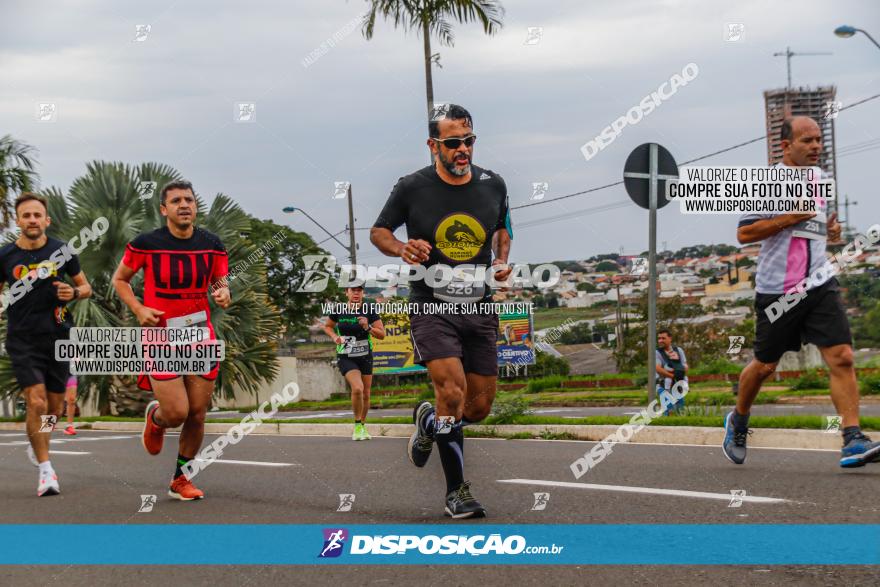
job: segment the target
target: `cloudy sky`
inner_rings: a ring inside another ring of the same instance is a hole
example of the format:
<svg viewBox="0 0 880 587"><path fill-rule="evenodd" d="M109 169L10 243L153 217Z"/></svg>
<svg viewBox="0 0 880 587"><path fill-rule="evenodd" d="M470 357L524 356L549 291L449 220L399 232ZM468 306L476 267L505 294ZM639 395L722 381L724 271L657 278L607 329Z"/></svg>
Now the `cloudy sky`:
<svg viewBox="0 0 880 587"><path fill-rule="evenodd" d="M127 3L94 1L40 3L6 0L0 25L0 130L38 147L42 184L67 188L89 160L166 163L180 170L208 200L220 191L233 197L249 212L324 237L306 218L281 213L283 205L299 205L334 233L347 223L345 200L333 200L334 181L352 181L358 227L371 226L397 178L427 164L422 47L418 36L382 23L370 42L352 24L368 4L359 0L316 0L291 2L204 0ZM647 248L647 213L631 204L621 186L553 203L552 198L620 180L626 155L641 142L659 141L681 162L764 134L763 90L786 85L785 59L771 56L776 51L830 52L834 55L793 57L794 85L836 85L843 105L880 93L880 51L863 35L841 40L831 33L841 23L864 28L880 40L880 3L875 1L709 2L702 0L624 0L609 2L507 0L503 31L487 38L475 24L457 26L455 47L439 47L442 69L434 69L435 99L464 104L475 117L475 162L504 176L513 206L530 203L533 182L549 183L548 203L514 211L513 260L529 262L587 257L602 252L637 253ZM699 76L589 161L581 154L580 147L691 61L699 66ZM880 221L875 173L880 150L872 149L838 158L839 189L859 202L851 216L858 229ZM658 242L672 248L701 243L734 243L735 216L684 216L670 205L659 213ZM880 138L879 98L841 113L835 130L839 148ZM703 162L721 165L766 164L766 144L759 142ZM234 122L237 102L256 103L254 122ZM360 261L374 262L381 258L360 230ZM56 104L56 122L38 122L38 103ZM339 41L306 67L302 61L338 32ZM745 25L741 41L724 40L728 22ZM542 27L540 42L526 45L528 27ZM145 39L135 42L137 25L150 25ZM341 257L346 253L331 241L329 250Z"/></svg>

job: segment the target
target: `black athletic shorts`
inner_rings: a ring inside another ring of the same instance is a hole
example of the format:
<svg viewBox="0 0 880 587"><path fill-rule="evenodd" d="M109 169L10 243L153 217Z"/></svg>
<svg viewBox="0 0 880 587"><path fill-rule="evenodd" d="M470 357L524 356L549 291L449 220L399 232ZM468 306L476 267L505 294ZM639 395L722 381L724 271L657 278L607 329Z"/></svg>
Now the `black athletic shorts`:
<svg viewBox="0 0 880 587"><path fill-rule="evenodd" d="M431 360L454 357L460 358L465 372L494 377L498 373L497 354L497 345L499 322L497 314L418 314L410 315L410 332L413 345L415 363L424 365Z"/></svg>
<svg viewBox="0 0 880 587"><path fill-rule="evenodd" d="M55 361L55 342L57 337L50 335L21 335L13 334L8 336L5 345L6 350L11 360L13 372L21 389L43 383L49 392L64 394L66 387L66 383L69 377L69 362Z"/></svg>
<svg viewBox="0 0 880 587"><path fill-rule="evenodd" d="M346 355L337 355L337 365L342 375L345 376L347 372L354 370L359 370L362 375L372 375L372 367L373 359L372 352L366 355L357 357L350 357Z"/></svg>
<svg viewBox="0 0 880 587"><path fill-rule="evenodd" d="M803 343L812 343L820 347L828 347L841 344L852 344L852 338L848 321L839 291L839 284L835 277L822 285L807 291L805 297L780 315L775 321L771 322L765 310L774 302L785 297L773 294L756 294L755 306L757 318L755 342L754 346L755 358L764 363L776 363L786 351L799 351Z"/></svg>

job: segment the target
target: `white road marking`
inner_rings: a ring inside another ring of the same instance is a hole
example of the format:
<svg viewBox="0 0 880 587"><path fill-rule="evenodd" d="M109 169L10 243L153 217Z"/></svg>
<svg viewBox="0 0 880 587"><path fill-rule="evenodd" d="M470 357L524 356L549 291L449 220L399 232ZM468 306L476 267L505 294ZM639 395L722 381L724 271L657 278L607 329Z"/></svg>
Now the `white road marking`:
<svg viewBox="0 0 880 587"><path fill-rule="evenodd" d="M0 433L0 437L14 437L23 436L26 434L24 433L2 433L1 435Z"/></svg>
<svg viewBox="0 0 880 587"><path fill-rule="evenodd" d="M79 451L72 451L50 450L50 456L59 455L88 455L92 454L91 452Z"/></svg>
<svg viewBox="0 0 880 587"><path fill-rule="evenodd" d="M211 462L215 463L247 465L259 466L274 467L302 466L301 464L272 462L251 461L224 459L219 459ZM203 459L196 459L197 462L207 462Z"/></svg>
<svg viewBox="0 0 880 587"><path fill-rule="evenodd" d="M95 437L68 439L51 439L49 444L54 444L75 443L93 441L123 439L136 438L136 436L95 436ZM0 442L0 446L22 446L30 443L26 440L18 441Z"/></svg>
<svg viewBox="0 0 880 587"><path fill-rule="evenodd" d="M516 479L498 480L498 482L505 483L586 489L632 493L660 495L731 501L731 493L716 493L682 490L641 487L581 483L543 480ZM791 500L775 498L746 495L741 497L742 501L753 503L787 503Z"/></svg>

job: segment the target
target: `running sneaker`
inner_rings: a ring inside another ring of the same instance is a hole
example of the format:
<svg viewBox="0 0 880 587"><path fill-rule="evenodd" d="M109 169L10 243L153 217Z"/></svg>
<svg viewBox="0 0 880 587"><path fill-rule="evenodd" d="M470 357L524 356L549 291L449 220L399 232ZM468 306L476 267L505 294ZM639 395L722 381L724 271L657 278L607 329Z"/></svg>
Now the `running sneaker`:
<svg viewBox="0 0 880 587"><path fill-rule="evenodd" d="M65 428L64 433L66 435L75 435L77 434L73 426L74 425L69 425Z"/></svg>
<svg viewBox="0 0 880 587"><path fill-rule="evenodd" d="M185 475L181 475L173 480L169 488L168 495L173 498L184 501L196 500L204 498L204 492L194 486L190 480Z"/></svg>
<svg viewBox="0 0 880 587"><path fill-rule="evenodd" d="M359 441L364 440L363 435L363 425L359 423L356 423L352 434L352 441Z"/></svg>
<svg viewBox="0 0 880 587"><path fill-rule="evenodd" d="M730 412L725 419L725 437L722 446L722 450L727 459L736 464L743 464L746 458L747 448L746 449L747 437L752 432L747 428L740 430L735 429L733 423L733 418L734 412Z"/></svg>
<svg viewBox="0 0 880 587"><path fill-rule="evenodd" d="M39 464L32 446L28 443L27 450L27 455L30 461L35 467L39 467Z"/></svg>
<svg viewBox="0 0 880 587"><path fill-rule="evenodd" d="M165 430L154 423L152 419L153 412L160 406L158 400L153 400L147 406L145 414L145 422L142 437L142 443L146 451L152 455L158 455L161 451L163 446Z"/></svg>
<svg viewBox="0 0 880 587"><path fill-rule="evenodd" d="M486 509L470 494L470 483L466 481L446 496L445 514L454 519L486 517Z"/></svg>
<svg viewBox="0 0 880 587"><path fill-rule="evenodd" d="M407 446L407 452L409 460L417 467L424 467L430 456L433 446L433 439L423 427L424 417L429 410L433 410L431 403L426 401L417 406L414 410L413 421L416 426L416 430L412 435Z"/></svg>
<svg viewBox="0 0 880 587"><path fill-rule="evenodd" d="M50 474L40 474L37 495L38 497L54 495L60 494L60 489L57 476L53 470Z"/></svg>
<svg viewBox="0 0 880 587"><path fill-rule="evenodd" d="M864 466L867 462L880 461L880 442L872 442L868 437L859 431L841 450L840 466L846 468L852 468Z"/></svg>
<svg viewBox="0 0 880 587"><path fill-rule="evenodd" d="M361 424L361 440L371 440L372 438L370 434L368 432L365 424Z"/></svg>

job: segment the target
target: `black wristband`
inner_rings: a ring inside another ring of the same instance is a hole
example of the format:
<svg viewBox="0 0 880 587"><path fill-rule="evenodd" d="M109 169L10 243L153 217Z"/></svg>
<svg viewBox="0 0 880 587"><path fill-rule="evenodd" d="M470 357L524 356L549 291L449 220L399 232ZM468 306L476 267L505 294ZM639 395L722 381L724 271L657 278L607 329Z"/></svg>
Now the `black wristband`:
<svg viewBox="0 0 880 587"><path fill-rule="evenodd" d="M73 287L73 299L78 299L80 294L79 291L77 287Z"/></svg>

